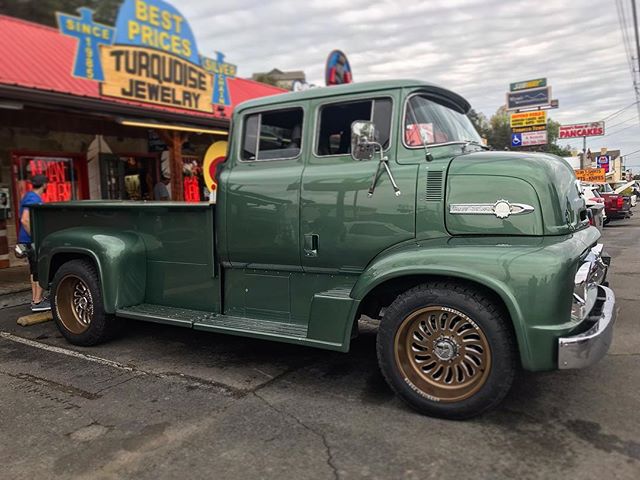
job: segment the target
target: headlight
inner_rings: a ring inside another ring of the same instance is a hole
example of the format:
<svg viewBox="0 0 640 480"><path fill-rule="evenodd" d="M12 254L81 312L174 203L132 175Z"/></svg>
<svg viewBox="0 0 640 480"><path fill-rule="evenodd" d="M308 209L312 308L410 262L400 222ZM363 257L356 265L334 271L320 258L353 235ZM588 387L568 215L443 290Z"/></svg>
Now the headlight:
<svg viewBox="0 0 640 480"><path fill-rule="evenodd" d="M597 301L598 284L600 284L604 278L607 268L601 257L602 251L602 245L599 244L591 249L578 269L574 278L574 285L571 315L575 320L581 321L585 319Z"/></svg>

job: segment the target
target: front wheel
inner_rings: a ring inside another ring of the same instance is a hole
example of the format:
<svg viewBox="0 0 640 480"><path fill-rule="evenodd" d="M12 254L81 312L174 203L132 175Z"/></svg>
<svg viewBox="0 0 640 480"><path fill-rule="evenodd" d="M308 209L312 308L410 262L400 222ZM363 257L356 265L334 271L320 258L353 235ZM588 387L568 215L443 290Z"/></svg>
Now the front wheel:
<svg viewBox="0 0 640 480"><path fill-rule="evenodd" d="M463 419L478 415L498 405L510 390L516 371L516 350L513 332L501 309L473 287L450 282L419 285L400 295L386 311L378 332L377 345L379 365L389 385L401 398L418 411L433 416L452 419Z"/></svg>
<svg viewBox="0 0 640 480"><path fill-rule="evenodd" d="M104 310L102 294L99 277L93 264L86 260L76 259L63 264L55 274L51 288L53 317L58 328L64 337L72 344L83 346L91 346L105 341L115 336L120 330L122 326L122 320L108 314Z"/></svg>

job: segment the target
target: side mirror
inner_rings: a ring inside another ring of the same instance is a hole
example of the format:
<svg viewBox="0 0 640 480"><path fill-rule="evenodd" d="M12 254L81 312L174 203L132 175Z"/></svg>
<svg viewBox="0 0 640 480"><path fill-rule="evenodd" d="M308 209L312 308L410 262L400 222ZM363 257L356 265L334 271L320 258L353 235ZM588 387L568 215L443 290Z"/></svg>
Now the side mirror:
<svg viewBox="0 0 640 480"><path fill-rule="evenodd" d="M373 157L376 149L379 145L376 128L374 123L370 121L363 121L359 120L353 122L351 126L351 155L354 160L371 160Z"/></svg>

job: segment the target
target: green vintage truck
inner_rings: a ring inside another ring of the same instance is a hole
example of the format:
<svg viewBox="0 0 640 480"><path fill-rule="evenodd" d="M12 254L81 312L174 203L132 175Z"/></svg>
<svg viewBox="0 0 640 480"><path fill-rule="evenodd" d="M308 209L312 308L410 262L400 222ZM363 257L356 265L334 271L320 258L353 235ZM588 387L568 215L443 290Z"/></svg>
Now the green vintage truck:
<svg viewBox="0 0 640 480"><path fill-rule="evenodd" d="M317 89L259 99L242 104L235 110L226 163L219 173L217 204L86 202L43 205L32 212L41 286L50 288L54 318L62 334L74 345L91 345L113 338L127 318L347 352L362 315L381 320L376 341L379 365L391 388L412 407L430 415L459 419L477 415L499 404L508 392L518 369L537 371L586 367L604 356L611 341L616 309L614 296L605 281L609 257L603 253L598 231L590 226L573 171L558 157L542 154L487 151L465 114L471 106L461 96L435 85L414 81L386 81Z"/></svg>

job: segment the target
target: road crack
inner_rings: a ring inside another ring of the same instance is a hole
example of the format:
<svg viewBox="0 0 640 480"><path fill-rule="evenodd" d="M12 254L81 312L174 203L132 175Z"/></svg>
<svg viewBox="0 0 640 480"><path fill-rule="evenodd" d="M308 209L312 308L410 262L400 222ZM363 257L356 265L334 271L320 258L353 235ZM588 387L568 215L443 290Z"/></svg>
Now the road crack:
<svg viewBox="0 0 640 480"><path fill-rule="evenodd" d="M314 428L308 425L299 418L293 414L277 407L260 394L256 389L251 393L255 396L271 409L278 413L284 417L288 417L292 419L303 428L319 438L322 442L326 452L326 463L332 472L334 480L339 480L340 478L339 471L335 463L333 452L325 434L321 431Z"/></svg>

